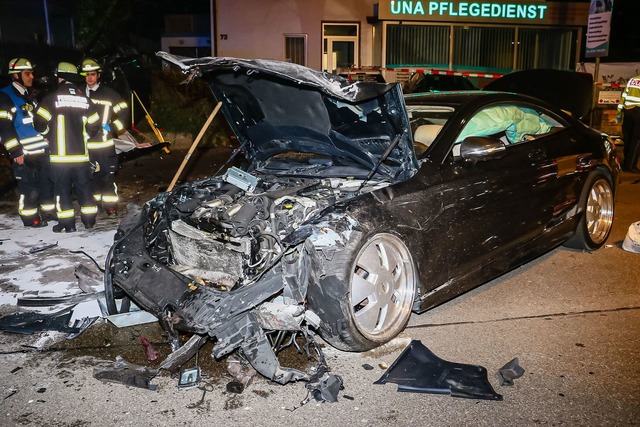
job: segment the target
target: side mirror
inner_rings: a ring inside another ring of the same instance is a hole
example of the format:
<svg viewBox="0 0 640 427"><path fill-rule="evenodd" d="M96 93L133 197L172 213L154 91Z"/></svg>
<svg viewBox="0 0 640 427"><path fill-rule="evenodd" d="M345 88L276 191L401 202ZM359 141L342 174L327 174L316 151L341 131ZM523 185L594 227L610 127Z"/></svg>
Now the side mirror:
<svg viewBox="0 0 640 427"><path fill-rule="evenodd" d="M472 162L492 160L502 158L506 153L506 147L503 142L499 139L491 137L468 137L461 143L460 150L460 154L463 159L468 162Z"/></svg>

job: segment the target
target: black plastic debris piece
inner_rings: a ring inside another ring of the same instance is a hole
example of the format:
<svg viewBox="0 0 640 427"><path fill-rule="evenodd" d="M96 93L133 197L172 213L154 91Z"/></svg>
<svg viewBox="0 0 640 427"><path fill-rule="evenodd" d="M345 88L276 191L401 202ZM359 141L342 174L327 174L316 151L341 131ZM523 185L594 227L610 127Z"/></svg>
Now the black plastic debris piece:
<svg viewBox="0 0 640 427"><path fill-rule="evenodd" d="M104 291L88 293L82 293L70 295L47 297L38 296L34 297L18 297L17 301L17 305L23 307L45 307L63 304L70 304L75 305L81 302L98 299L104 297Z"/></svg>
<svg viewBox="0 0 640 427"><path fill-rule="evenodd" d="M31 248L29 251L30 254L33 254L41 252L58 246L58 242L51 244L47 244L40 246Z"/></svg>
<svg viewBox="0 0 640 427"><path fill-rule="evenodd" d="M366 370L372 370L375 368L371 365L366 363L361 366Z"/></svg>
<svg viewBox="0 0 640 427"><path fill-rule="evenodd" d="M235 381L231 381L227 383L226 388L227 391L234 394L242 394L245 388L245 387L241 382Z"/></svg>
<svg viewBox="0 0 640 427"><path fill-rule="evenodd" d="M115 361L112 365L94 368L93 377L99 380L120 383L130 386L148 389L152 391L157 391L157 385L149 383L158 373L158 369L151 368L132 364L125 361L121 356L117 356Z"/></svg>
<svg viewBox="0 0 640 427"><path fill-rule="evenodd" d="M73 337L76 337L86 330L97 318L90 318L78 319L71 325L69 324L73 313L73 307L69 307L54 313L39 313L31 312L15 313L4 316L0 318L0 329L7 332L27 335L42 331L55 331L72 334Z"/></svg>
<svg viewBox="0 0 640 427"><path fill-rule="evenodd" d="M514 385L513 380L518 378L522 376L525 371L519 364L518 358L516 357L500 368L496 376L501 386L510 386Z"/></svg>
<svg viewBox="0 0 640 427"><path fill-rule="evenodd" d="M8 394L5 396L4 396L3 400L5 400L14 395L18 392L18 390L14 388L10 388L9 390L8 388Z"/></svg>
<svg viewBox="0 0 640 427"><path fill-rule="evenodd" d="M483 366L463 364L447 361L438 357L419 341L413 340L409 345L375 384L394 383L398 385L398 391L439 394L448 394L454 397L493 400L502 400L502 396L496 393L488 381L487 371Z"/></svg>
<svg viewBox="0 0 640 427"><path fill-rule="evenodd" d="M309 389L314 399L319 402L328 402L332 403L337 402L339 390L344 390L342 378L339 376L332 374Z"/></svg>

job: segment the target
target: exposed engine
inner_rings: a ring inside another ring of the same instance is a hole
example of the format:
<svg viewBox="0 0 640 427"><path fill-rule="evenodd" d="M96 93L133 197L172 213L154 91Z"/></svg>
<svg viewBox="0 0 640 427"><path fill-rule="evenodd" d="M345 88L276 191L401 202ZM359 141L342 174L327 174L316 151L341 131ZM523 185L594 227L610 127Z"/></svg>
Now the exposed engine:
<svg viewBox="0 0 640 427"><path fill-rule="evenodd" d="M322 179L294 178L260 174L256 176L232 167L225 175L184 185L169 193L163 193L147 204L147 220L145 235L147 249L152 257L175 270L202 281L218 289L225 290L248 283L271 265L273 260L285 250L282 240L323 209L339 201L353 197L359 192L362 181L330 178Z"/></svg>

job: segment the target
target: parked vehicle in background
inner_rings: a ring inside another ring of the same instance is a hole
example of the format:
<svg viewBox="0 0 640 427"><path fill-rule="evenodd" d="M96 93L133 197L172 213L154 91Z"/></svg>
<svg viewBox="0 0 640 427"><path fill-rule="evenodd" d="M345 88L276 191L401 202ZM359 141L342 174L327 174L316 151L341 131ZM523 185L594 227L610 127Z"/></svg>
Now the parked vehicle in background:
<svg viewBox="0 0 640 427"><path fill-rule="evenodd" d="M335 73L335 74L340 76L350 81L363 81L370 82L385 83L385 79L380 70L372 68L338 68Z"/></svg>
<svg viewBox="0 0 640 427"><path fill-rule="evenodd" d="M403 91L405 94L425 92L459 91L474 90L478 90L469 79L465 76L460 75L434 74L414 72L404 84Z"/></svg>

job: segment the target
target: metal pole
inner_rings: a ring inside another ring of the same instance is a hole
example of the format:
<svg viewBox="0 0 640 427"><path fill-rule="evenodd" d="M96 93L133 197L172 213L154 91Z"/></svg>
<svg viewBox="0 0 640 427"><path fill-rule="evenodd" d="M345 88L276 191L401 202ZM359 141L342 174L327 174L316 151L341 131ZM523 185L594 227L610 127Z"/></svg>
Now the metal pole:
<svg viewBox="0 0 640 427"><path fill-rule="evenodd" d="M597 103L598 95L597 91L598 91L596 83L598 82L599 70L600 61L600 57L596 57L595 62L593 79L594 81L593 87L592 102L589 124L590 127L593 127L593 122L595 110Z"/></svg>
<svg viewBox="0 0 640 427"><path fill-rule="evenodd" d="M47 37L47 45L51 46L51 35L49 21L48 9L47 4L47 0L43 0L44 11L46 27Z"/></svg>
<svg viewBox="0 0 640 427"><path fill-rule="evenodd" d="M194 141L178 170L174 176L169 186L166 191L168 192L173 189L179 177L191 156L204 134L211 122L218 112L222 105L222 102L218 102L218 103L210 115L200 131L200 132Z"/></svg>
<svg viewBox="0 0 640 427"><path fill-rule="evenodd" d="M217 40L216 35L217 31L216 24L216 9L217 5L215 0L210 0L210 26L211 48L211 56L217 56Z"/></svg>

